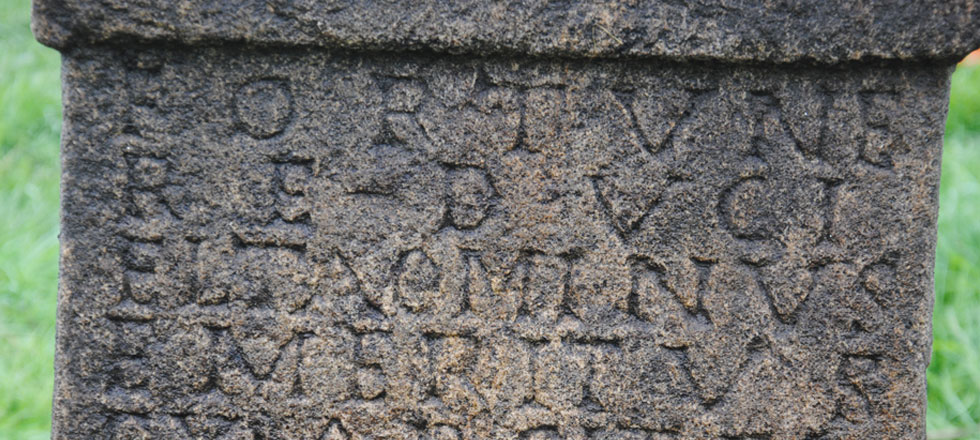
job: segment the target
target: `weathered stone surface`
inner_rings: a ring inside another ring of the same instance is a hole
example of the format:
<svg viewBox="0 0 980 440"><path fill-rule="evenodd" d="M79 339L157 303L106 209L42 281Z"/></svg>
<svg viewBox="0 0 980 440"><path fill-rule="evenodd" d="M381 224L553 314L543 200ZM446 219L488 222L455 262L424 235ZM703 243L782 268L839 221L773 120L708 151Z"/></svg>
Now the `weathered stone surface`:
<svg viewBox="0 0 980 440"><path fill-rule="evenodd" d="M649 56L682 59L708 59L783 62L799 61L836 62L864 59L943 59L953 62L980 45L980 9L975 0L693 0L615 0L593 1L541 0L237 0L35 0L35 31L41 42L62 48L105 41L161 40L197 44L212 44L219 41L393 50L407 49L559 56Z"/></svg>
<svg viewBox="0 0 980 440"><path fill-rule="evenodd" d="M950 68L947 58L971 37L951 26L944 44L926 49L910 36L888 44L852 31L839 47L792 45L792 36L776 46L723 46L721 36L675 42L672 29L641 51L592 49L582 35L560 33L573 21L555 22L544 35L525 33L515 20L467 35L481 5L456 13L460 28L382 27L393 20L367 8L364 21L326 21L318 35L292 21L255 26L265 15L293 7L295 16L348 13L298 2L246 3L235 16L184 3L40 1L39 36L64 52L63 239L54 438L359 439L923 439L939 163ZM677 7L671 1L640 6L615 1L619 19L640 22L643 11ZM746 30L737 22L717 26L748 41L786 24L773 20ZM862 59L860 63L833 65L732 63L747 57L762 61ZM348 51L352 46L434 48L414 53ZM919 9L878 6L870 18L919 13ZM720 8L723 17L760 13L768 7ZM581 59L595 55L658 55L656 59ZM331 37L323 29L344 29L365 41ZM872 59L906 56L927 59L914 64ZM157 42L121 45L133 34ZM586 6L552 5L556 15ZM910 34L939 21L911 22ZM726 62L679 62L708 55ZM943 2L946 12L973 5ZM433 26L456 22L448 11ZM535 58L538 53L570 54L564 58ZM231 41L279 44L264 48Z"/></svg>

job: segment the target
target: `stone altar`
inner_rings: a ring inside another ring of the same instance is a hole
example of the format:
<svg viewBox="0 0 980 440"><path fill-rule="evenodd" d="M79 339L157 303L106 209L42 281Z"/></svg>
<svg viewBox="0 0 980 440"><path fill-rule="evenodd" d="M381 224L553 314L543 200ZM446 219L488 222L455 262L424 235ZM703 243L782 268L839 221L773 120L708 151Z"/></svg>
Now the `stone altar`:
<svg viewBox="0 0 980 440"><path fill-rule="evenodd" d="M875 1L516 1L222 0L35 0L35 34L64 54L63 223L53 438L60 439L709 439L924 439L925 369L929 359L937 189L949 76L955 60L980 44L980 5L973 0Z"/></svg>

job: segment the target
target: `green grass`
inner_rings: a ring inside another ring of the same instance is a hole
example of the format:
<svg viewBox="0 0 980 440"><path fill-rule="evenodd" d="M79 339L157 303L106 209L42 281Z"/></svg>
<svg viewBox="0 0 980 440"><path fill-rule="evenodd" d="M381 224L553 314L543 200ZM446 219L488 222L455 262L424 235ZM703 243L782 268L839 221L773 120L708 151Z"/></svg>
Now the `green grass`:
<svg viewBox="0 0 980 440"><path fill-rule="evenodd" d="M934 310L934 338L932 362L928 370L929 392L928 426L934 438L980 439L980 361L980 66L959 68L954 75L951 106L943 158L940 197L939 228L936 267L936 302Z"/></svg>
<svg viewBox="0 0 980 440"><path fill-rule="evenodd" d="M947 123L947 132L956 137L961 137L965 134L980 134L980 68L973 67L971 68L960 68L953 77L949 116Z"/></svg>
<svg viewBox="0 0 980 440"><path fill-rule="evenodd" d="M57 53L34 42L28 27L29 0L0 0L0 439L49 439L53 371L54 335L58 250L58 145L60 122L59 58Z"/></svg>
<svg viewBox="0 0 980 440"><path fill-rule="evenodd" d="M28 28L29 0L0 0L0 439L37 439L49 437L53 370L53 356L57 263L58 203L58 141L60 124L58 54L35 43ZM935 339L933 361L928 371L929 387L928 427L932 438L980 439L980 434L963 431L980 423L980 68L960 68L955 75L943 166L936 273Z"/></svg>

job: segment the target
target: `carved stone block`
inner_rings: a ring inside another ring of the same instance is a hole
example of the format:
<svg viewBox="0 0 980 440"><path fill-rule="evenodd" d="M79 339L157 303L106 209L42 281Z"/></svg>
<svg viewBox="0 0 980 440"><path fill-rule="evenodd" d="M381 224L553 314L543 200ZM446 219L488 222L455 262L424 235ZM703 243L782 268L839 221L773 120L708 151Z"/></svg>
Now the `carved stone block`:
<svg viewBox="0 0 980 440"><path fill-rule="evenodd" d="M924 439L925 369L929 359L932 274L941 141L952 59L980 42L980 32L966 25L980 13L972 0L927 1L904 8L867 1L797 2L766 6L718 1L585 4L536 2L408 5L363 1L206 2L38 0L35 11L37 36L64 53L63 226L54 438L62 439L199 438L212 439Z"/></svg>

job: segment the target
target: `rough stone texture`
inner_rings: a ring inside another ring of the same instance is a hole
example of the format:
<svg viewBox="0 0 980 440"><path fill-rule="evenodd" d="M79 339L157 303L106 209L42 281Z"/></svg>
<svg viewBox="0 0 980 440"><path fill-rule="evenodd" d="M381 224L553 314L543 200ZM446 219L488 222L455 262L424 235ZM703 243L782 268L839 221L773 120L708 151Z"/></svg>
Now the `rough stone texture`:
<svg viewBox="0 0 980 440"><path fill-rule="evenodd" d="M477 31L463 12L446 31L383 29L381 15L368 10L365 22L325 22L364 41L300 32L301 25L253 24L285 6L280 1L230 17L185 3L41 1L36 7L40 37L64 50L63 230L54 437L58 439L620 439L924 439L925 370L929 357L937 186L951 55L968 39L960 33L929 49L909 37L884 44L876 27L832 47L790 39L754 49L717 40L670 40L678 28L638 46L655 58L582 59L597 54L582 35L560 33L570 21L542 25L543 36L507 26ZM860 63L812 65L730 62L757 55L756 61L850 58L868 54ZM742 23L718 26L749 41L785 24L774 18L747 31ZM421 52L348 51L360 45L432 46ZM681 7L664 1L615 16L639 23L642 11ZM296 16L332 16L295 1ZM918 9L868 6L891 18ZM935 58L914 63L889 61L907 47L907 56ZM722 9L725 17L762 13L765 9ZM901 31L916 32L938 20L912 22ZM972 1L942 3L972 13ZM679 62L706 54L719 58L711 62ZM559 3L555 15L585 6ZM129 34L155 41L126 44ZM566 58L529 57L554 51ZM284 43L263 48L241 42Z"/></svg>
<svg viewBox="0 0 980 440"><path fill-rule="evenodd" d="M35 0L35 32L41 41L60 48L95 42L149 39L208 44L217 40L256 43L401 50L408 49L563 56L647 56L686 59L720 58L724 60L786 62L805 60L832 62L863 59L943 59L952 63L980 45L980 4L975 0L613 0L596 1L537 0Z"/></svg>

